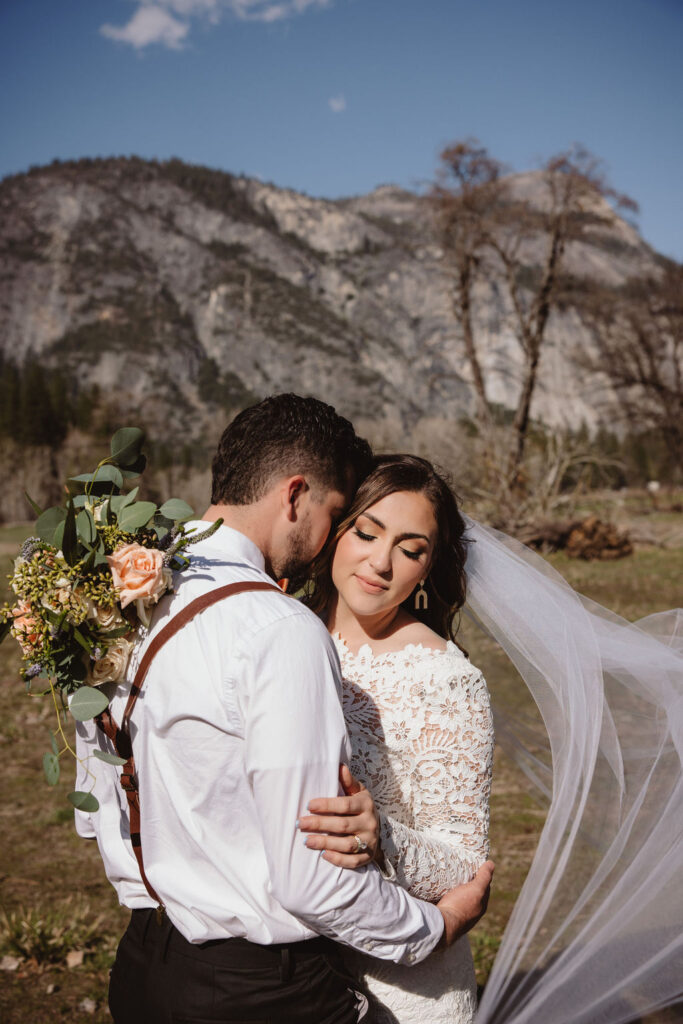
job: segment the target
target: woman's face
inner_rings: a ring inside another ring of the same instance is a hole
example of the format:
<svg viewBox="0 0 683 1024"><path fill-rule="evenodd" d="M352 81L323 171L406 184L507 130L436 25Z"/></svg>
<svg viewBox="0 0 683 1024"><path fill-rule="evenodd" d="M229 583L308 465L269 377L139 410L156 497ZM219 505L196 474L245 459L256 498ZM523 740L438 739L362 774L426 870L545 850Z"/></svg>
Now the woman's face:
<svg viewBox="0 0 683 1024"><path fill-rule="evenodd" d="M332 579L341 599L359 617L381 614L399 605L428 573L437 537L437 526L432 505L422 493L401 491L392 493L366 509L338 541L332 563Z"/></svg>

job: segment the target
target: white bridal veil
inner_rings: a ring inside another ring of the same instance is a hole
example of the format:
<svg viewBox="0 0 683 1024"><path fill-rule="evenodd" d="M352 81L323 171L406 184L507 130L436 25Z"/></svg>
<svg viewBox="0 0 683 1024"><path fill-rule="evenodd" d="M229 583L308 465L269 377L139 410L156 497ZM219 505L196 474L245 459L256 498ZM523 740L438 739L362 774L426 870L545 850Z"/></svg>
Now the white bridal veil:
<svg viewBox="0 0 683 1024"><path fill-rule="evenodd" d="M650 1011L683 998L683 612L655 614L633 625L576 593L542 558L509 537L468 520L468 613L505 650L528 686L545 724L545 759L514 720L502 720L530 777L545 791L551 803L534 860L506 930L477 1015L477 1024L615 1024L637 1020Z"/></svg>

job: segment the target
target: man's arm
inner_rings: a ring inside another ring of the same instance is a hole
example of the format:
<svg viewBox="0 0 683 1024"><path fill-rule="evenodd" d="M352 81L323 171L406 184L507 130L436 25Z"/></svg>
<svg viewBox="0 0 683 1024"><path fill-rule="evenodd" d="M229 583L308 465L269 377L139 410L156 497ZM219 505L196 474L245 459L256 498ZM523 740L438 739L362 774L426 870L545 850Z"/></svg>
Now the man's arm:
<svg viewBox="0 0 683 1024"><path fill-rule="evenodd" d="M374 865L351 872L337 867L309 851L294 824L312 798L321 794L338 795L338 763L348 758L348 743L338 692L339 682L336 657L325 628L311 614L298 611L252 636L241 660L243 671L238 681L245 722L245 764L262 832L274 896L286 910L318 932L381 958L410 963L423 959L438 943L447 924L450 935L456 932L455 912L447 907L445 913L430 904L415 899L384 879Z"/></svg>

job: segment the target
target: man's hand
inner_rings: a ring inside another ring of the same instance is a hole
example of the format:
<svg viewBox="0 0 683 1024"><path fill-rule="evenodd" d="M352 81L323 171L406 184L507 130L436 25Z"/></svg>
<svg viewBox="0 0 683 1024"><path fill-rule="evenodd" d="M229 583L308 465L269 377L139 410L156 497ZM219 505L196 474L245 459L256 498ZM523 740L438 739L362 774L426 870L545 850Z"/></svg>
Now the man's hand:
<svg viewBox="0 0 683 1024"><path fill-rule="evenodd" d="M311 813L298 819L298 829L308 833L305 842L309 848L322 851L323 858L340 867L354 868L367 864L377 856L379 845L379 822L373 799L368 790L353 777L348 767L341 764L339 778L346 795L342 797L313 799L308 808ZM359 853L355 835L367 845L367 849Z"/></svg>
<svg viewBox="0 0 683 1024"><path fill-rule="evenodd" d="M444 931L438 948L448 947L473 927L485 913L490 893L490 887L494 869L493 861L487 861L478 871L474 878L469 882L449 890L437 903L437 907L441 912L444 919Z"/></svg>

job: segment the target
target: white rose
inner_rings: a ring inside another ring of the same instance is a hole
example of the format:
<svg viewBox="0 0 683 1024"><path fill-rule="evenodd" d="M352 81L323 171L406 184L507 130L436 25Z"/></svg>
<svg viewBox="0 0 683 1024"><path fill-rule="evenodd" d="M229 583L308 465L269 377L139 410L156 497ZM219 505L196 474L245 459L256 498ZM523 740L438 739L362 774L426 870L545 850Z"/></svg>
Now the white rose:
<svg viewBox="0 0 683 1024"><path fill-rule="evenodd" d="M106 632L127 624L115 603L111 607L107 607L93 603L89 617L94 620L99 628Z"/></svg>
<svg viewBox="0 0 683 1024"><path fill-rule="evenodd" d="M109 647L105 654L91 666L89 680L91 685L97 686L107 682L113 682L118 683L124 680L127 667L133 643L123 638L119 638Z"/></svg>

